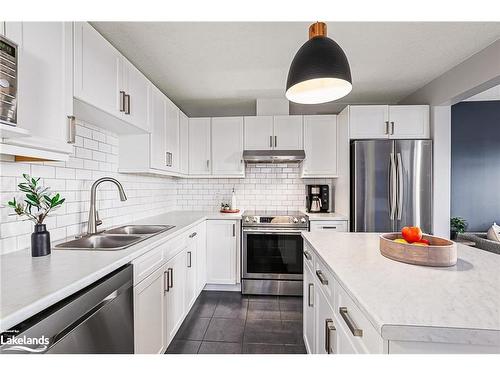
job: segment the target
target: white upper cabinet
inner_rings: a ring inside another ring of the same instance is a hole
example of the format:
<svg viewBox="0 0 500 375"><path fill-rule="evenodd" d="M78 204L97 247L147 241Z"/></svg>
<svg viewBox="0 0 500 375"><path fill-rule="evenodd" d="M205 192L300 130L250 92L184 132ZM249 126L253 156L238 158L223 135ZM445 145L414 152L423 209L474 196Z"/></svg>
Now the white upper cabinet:
<svg viewBox="0 0 500 375"><path fill-rule="evenodd" d="M74 29L75 50L74 51L75 60L74 67L74 96L79 99L93 106L116 116L120 116L120 109L123 109L123 99L120 104L120 84L119 77L120 72L119 68L121 56L118 51L87 22L76 22Z"/></svg>
<svg viewBox="0 0 500 375"><path fill-rule="evenodd" d="M425 105L411 105L407 106L391 105L372 105L360 106L357 105L349 107L349 130L351 139L404 139L429 138L430 134L429 123L429 106Z"/></svg>
<svg viewBox="0 0 500 375"><path fill-rule="evenodd" d="M186 175L188 174L189 166L188 162L189 156L189 150L188 143L189 145L188 126L188 118L183 112L179 112L179 141L180 153L179 151L180 159L180 168L179 172Z"/></svg>
<svg viewBox="0 0 500 375"><path fill-rule="evenodd" d="M224 176L244 176L245 171L244 164L242 157L243 149L243 117L222 117L220 118L212 118L211 128L212 150L212 174Z"/></svg>
<svg viewBox="0 0 500 375"><path fill-rule="evenodd" d="M26 131L31 136L19 138L5 139L4 142L11 144L3 146L1 152L4 153L15 144L18 148L15 155L29 156L57 160L67 160L67 155L73 152L72 138L73 124L68 116L73 116L72 72L73 60L73 32L71 23L63 22L5 22L5 36L18 44L18 98L17 127Z"/></svg>
<svg viewBox="0 0 500 375"><path fill-rule="evenodd" d="M168 160L167 166L167 170L174 172L179 172L180 166L180 156L179 127L179 110L167 97L166 102L166 149Z"/></svg>
<svg viewBox="0 0 500 375"><path fill-rule="evenodd" d="M121 113L124 120L146 131L149 131L149 107L150 87L151 85L144 75L126 59L122 58L120 62L120 90L125 94L121 94L119 100L123 100L123 103L119 104L123 110Z"/></svg>
<svg viewBox="0 0 500 375"><path fill-rule="evenodd" d="M302 177L337 177L337 115L322 115L320 116L304 116L304 148L306 157L302 164Z"/></svg>
<svg viewBox="0 0 500 375"><path fill-rule="evenodd" d="M362 105L358 106L349 106L349 124L350 138L353 139L388 138L389 132L389 106L385 105L369 105L365 106Z"/></svg>
<svg viewBox="0 0 500 375"><path fill-rule="evenodd" d="M210 118L189 118L189 175L211 175L211 149L210 151L211 144L210 140L211 126L211 122Z"/></svg>
<svg viewBox="0 0 500 375"><path fill-rule="evenodd" d="M244 150L267 150L271 149L282 150L299 150L303 149L303 139L302 116L250 116L244 118L244 137L245 141Z"/></svg>
<svg viewBox="0 0 500 375"><path fill-rule="evenodd" d="M403 106L397 105L399 106L389 106L389 116L391 128L390 129L390 138L401 139L428 138L430 137L429 112L429 106L425 105L413 105Z"/></svg>
<svg viewBox="0 0 500 375"><path fill-rule="evenodd" d="M302 116L294 115L289 116L274 116L274 126L273 145L276 150L303 150L303 120Z"/></svg>
<svg viewBox="0 0 500 375"><path fill-rule="evenodd" d="M152 87L151 93L150 110L151 133L150 137L151 147L151 168L163 170L167 169L166 140L166 99L162 93L155 87Z"/></svg>
<svg viewBox="0 0 500 375"><path fill-rule="evenodd" d="M250 116L244 118L244 136L245 144L244 146L245 150L265 150L272 149L274 144L273 133L273 116Z"/></svg>

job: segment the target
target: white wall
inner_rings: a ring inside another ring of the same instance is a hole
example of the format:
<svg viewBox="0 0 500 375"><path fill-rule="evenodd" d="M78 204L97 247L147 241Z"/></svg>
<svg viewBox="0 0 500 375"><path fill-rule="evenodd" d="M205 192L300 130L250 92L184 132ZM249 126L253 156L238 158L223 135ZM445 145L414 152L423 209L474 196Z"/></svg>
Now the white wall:
<svg viewBox="0 0 500 375"><path fill-rule="evenodd" d="M230 203L232 189L234 185L237 198L237 207L248 210L300 210L305 208L305 184L327 184L332 187L333 179L299 179L299 164L255 164L246 164L246 177L242 179L211 179L207 178L189 179L180 179L177 186L178 190L177 205L178 209L197 210L211 210L218 209L222 201Z"/></svg>
<svg viewBox="0 0 500 375"><path fill-rule="evenodd" d="M115 226L145 217L176 209L177 180L172 178L161 178L122 174L117 174L118 162L118 140L115 135L86 123L78 122L76 137L75 153L68 162L21 163L0 161L1 187L0 197L2 206L14 196L20 196L16 185L21 182L23 172L40 178L45 186L50 186L53 191L60 192L67 202L45 221L53 241L78 234L86 231L90 198L90 188L94 180L104 176L116 177L122 184L129 200L121 203L116 187L110 183L104 183L98 188L97 205L104 227ZM1 217L0 232L0 254L30 247L30 235L33 230L32 221L20 221L17 216L11 216L12 210L3 206L0 210Z"/></svg>

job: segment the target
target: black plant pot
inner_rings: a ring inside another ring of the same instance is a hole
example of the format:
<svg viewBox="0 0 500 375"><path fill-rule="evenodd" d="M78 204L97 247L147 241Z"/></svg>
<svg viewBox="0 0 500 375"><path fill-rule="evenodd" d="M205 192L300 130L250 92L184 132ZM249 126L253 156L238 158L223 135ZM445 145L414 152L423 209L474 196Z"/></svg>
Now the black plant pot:
<svg viewBox="0 0 500 375"><path fill-rule="evenodd" d="M456 240L458 236L458 231L450 230L450 239L452 240Z"/></svg>
<svg viewBox="0 0 500 375"><path fill-rule="evenodd" d="M49 255L51 252L50 233L46 229L46 224L35 224L34 231L31 235L31 245L32 257L39 257Z"/></svg>

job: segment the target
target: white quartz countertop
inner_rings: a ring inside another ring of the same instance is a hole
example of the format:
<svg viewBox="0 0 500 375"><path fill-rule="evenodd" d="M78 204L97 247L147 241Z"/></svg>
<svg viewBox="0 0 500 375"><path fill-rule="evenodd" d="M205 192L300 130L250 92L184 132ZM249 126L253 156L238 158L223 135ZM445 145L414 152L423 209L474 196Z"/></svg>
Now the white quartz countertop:
<svg viewBox="0 0 500 375"><path fill-rule="evenodd" d="M70 250L53 250L49 256L37 258L32 258L30 248L0 256L0 333L8 329L87 286L157 246L158 244L207 219L241 219L241 214L224 214L216 212L174 211L168 213L139 220L130 224L152 224L175 225L175 228L152 237L126 249L115 251Z"/></svg>
<svg viewBox="0 0 500 375"><path fill-rule="evenodd" d="M448 342L484 345L500 345L500 256L478 249L458 244L458 263L452 267L427 267L407 264L394 261L382 256L379 250L379 235L371 233L346 233L320 231L316 232L303 232L303 237L315 250L330 269L336 279L365 314L384 339Z"/></svg>
<svg viewBox="0 0 500 375"><path fill-rule="evenodd" d="M309 218L309 220L314 221L325 221L336 220L347 221L348 217L347 216L340 213L335 212L327 213L311 213L304 211L303 211Z"/></svg>

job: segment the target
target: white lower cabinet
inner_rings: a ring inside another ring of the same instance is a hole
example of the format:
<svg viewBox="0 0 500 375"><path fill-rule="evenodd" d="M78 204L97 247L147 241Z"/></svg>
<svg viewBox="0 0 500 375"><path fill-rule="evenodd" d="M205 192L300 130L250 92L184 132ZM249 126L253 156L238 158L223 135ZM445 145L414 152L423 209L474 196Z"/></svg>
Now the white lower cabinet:
<svg viewBox="0 0 500 375"><path fill-rule="evenodd" d="M207 246L206 225L205 221L198 225L195 229L196 237L195 235L194 239L196 241L197 271L196 279L197 283L197 293L199 294L204 288L207 282Z"/></svg>
<svg viewBox="0 0 500 375"><path fill-rule="evenodd" d="M237 249L239 226L237 220L207 220L207 283L218 284L236 284L237 264Z"/></svg>
<svg viewBox="0 0 500 375"><path fill-rule="evenodd" d="M195 237L197 236L197 232L193 231L188 237L189 237L187 244L186 254L185 293L185 303L187 312L192 307L195 301L198 294L197 291L197 271L198 255L197 242Z"/></svg>
<svg viewBox="0 0 500 375"><path fill-rule="evenodd" d="M314 289L315 289L314 282L314 275L304 260L303 287L303 337L307 352L310 354L315 354L315 312Z"/></svg>
<svg viewBox="0 0 500 375"><path fill-rule="evenodd" d="M311 354L343 354L366 353L379 354L384 352L384 343L382 338L364 315L335 279L318 255L309 246L305 245L304 264L304 287L303 334L307 351ZM308 258L315 259L313 269Z"/></svg>
<svg viewBox="0 0 500 375"><path fill-rule="evenodd" d="M165 266L167 271L168 284L166 290L166 326L167 332L166 336L167 340L167 345L170 343L177 332L185 316L186 306L186 279L187 249L183 248L174 258L167 262Z"/></svg>
<svg viewBox="0 0 500 375"><path fill-rule="evenodd" d="M348 221L344 220L327 221L317 220L310 220L310 231L317 231L326 230L338 232L348 232Z"/></svg>
<svg viewBox="0 0 500 375"><path fill-rule="evenodd" d="M162 266L134 287L134 337L135 353L142 354L163 353L167 350L166 329L167 318L166 309L166 300L165 293L168 281L166 268Z"/></svg>

